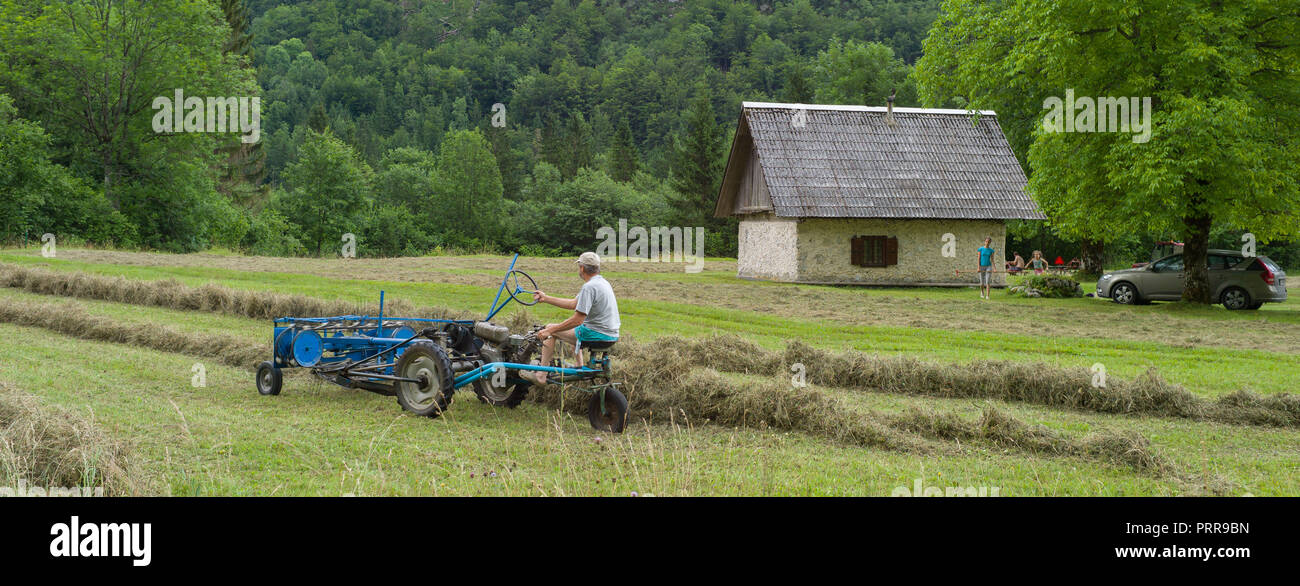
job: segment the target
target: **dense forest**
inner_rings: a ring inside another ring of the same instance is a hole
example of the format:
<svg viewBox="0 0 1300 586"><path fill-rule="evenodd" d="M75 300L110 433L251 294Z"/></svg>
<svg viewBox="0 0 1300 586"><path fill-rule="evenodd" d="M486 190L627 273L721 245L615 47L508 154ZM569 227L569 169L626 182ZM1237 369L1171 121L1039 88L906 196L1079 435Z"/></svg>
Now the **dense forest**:
<svg viewBox="0 0 1300 586"><path fill-rule="evenodd" d="M627 217L634 225L703 225L713 228L707 250L719 256L734 251L734 231L711 218L712 202L742 99L879 104L896 87L902 104L917 100L908 75L939 4L936 0L634 2L549 0L495 2L479 0L215 1L178 0L109 2L78 0L69 4L23 1L7 3L0 18L9 73L0 75L0 123L7 140L26 141L6 187L22 194L0 224L7 240L30 240L47 231L117 246L187 252L217 246L264 254L334 254L345 231L356 234L359 255L421 254L437 247L567 252L589 245L597 228ZM149 100L176 87L191 95L253 95L261 97L261 142L245 146L233 135L165 135L149 131ZM124 87L136 93L127 113L115 93ZM84 54L121 48L124 59ZM110 9L114 15L106 24L95 17Z"/></svg>
<svg viewBox="0 0 1300 586"><path fill-rule="evenodd" d="M608 0L308 0L9 0L0 7L0 160L0 241L26 243L47 232L73 242L184 252L218 247L266 255L337 255L344 233L353 233L359 256L417 255L439 250L518 250L530 254L565 254L590 247L598 228L626 217L632 225L707 226L709 256L734 255L735 225L712 217L713 202L742 100L881 105L893 90L900 105L962 106L1017 108L1004 125L1030 177L1034 92L1013 104L1005 95L952 85L948 70L965 55L939 35L928 79L915 70L941 9L939 0L755 0L622 1ZM234 133L156 132L153 102L180 89L188 96L259 97L260 140L246 144ZM1055 250L1072 257L1086 237L1047 223L1015 222L1009 248ZM1151 241L1178 233L1161 227L1158 233L1134 228L1095 242L1115 257L1142 258ZM1215 242L1229 246L1240 234L1226 226L1213 226ZM1274 244L1280 255L1300 257L1291 246Z"/></svg>

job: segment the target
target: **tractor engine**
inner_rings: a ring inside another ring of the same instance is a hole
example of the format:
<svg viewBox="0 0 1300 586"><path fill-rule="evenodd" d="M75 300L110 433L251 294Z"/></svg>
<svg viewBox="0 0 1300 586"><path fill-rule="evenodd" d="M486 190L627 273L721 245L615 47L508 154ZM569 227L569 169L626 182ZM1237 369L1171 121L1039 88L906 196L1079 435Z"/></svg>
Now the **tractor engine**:
<svg viewBox="0 0 1300 586"><path fill-rule="evenodd" d="M537 349L538 343L534 337L511 333L508 327L487 322L476 322L473 329L475 335L484 341L480 353L485 363L496 362L503 362L526 363L532 358ZM541 328L534 327L534 331Z"/></svg>
<svg viewBox="0 0 1300 586"><path fill-rule="evenodd" d="M477 350L478 360L474 362L474 367L495 362L529 364L538 349L539 343L534 336L511 333L508 327L487 322L481 321L475 323L472 329L473 335L480 345ZM531 383L523 381L513 376L506 376L487 376L479 379L473 383L475 392L482 401L495 405L515 406L522 402ZM533 332L541 328L535 326Z"/></svg>

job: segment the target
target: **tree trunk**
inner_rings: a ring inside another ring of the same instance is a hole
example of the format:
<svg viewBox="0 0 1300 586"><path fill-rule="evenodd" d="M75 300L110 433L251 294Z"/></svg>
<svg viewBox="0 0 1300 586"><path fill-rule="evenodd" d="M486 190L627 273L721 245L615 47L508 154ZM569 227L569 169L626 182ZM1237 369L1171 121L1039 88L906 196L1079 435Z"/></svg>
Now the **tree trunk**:
<svg viewBox="0 0 1300 586"><path fill-rule="evenodd" d="M1080 256L1081 266L1080 273L1093 276L1100 276L1104 271L1104 244L1100 241L1085 238L1081 240L1081 258Z"/></svg>
<svg viewBox="0 0 1300 586"><path fill-rule="evenodd" d="M103 173L103 185L104 195L106 199L114 209L120 211L120 204L113 193L111 187L112 180L113 162L111 150L111 145L105 148L102 157Z"/></svg>
<svg viewBox="0 0 1300 586"><path fill-rule="evenodd" d="M1185 280L1182 301L1206 304L1211 303L1208 279L1208 266L1207 257L1210 231L1212 220L1208 213L1184 218L1184 223L1187 229L1184 244L1183 256Z"/></svg>

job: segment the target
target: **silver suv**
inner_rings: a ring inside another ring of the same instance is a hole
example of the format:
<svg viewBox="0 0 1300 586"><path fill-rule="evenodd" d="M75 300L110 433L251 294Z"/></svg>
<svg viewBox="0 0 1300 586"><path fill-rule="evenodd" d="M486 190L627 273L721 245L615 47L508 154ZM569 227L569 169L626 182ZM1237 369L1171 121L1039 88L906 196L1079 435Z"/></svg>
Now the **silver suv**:
<svg viewBox="0 0 1300 586"><path fill-rule="evenodd" d="M1207 256L1211 298L1231 310L1258 309L1264 302L1282 302L1286 300L1285 272L1266 256L1245 257L1239 251L1210 249ZM1143 267L1118 270L1102 275L1097 283L1096 296L1107 297L1120 304L1144 304L1154 300L1176 301L1181 298L1185 280L1183 254L1172 254Z"/></svg>

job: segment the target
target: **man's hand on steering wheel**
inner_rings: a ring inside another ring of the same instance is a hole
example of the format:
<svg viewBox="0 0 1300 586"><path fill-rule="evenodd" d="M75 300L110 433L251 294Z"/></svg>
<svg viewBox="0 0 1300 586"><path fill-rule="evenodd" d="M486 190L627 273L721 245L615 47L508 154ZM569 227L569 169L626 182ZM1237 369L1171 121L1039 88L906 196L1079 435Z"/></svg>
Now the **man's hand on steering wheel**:
<svg viewBox="0 0 1300 586"><path fill-rule="evenodd" d="M535 300L538 302L548 302L548 296L543 292L539 290L536 290L532 292Z"/></svg>

